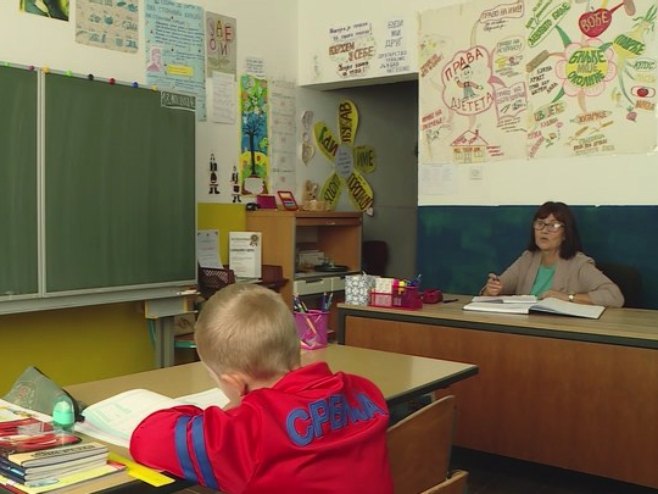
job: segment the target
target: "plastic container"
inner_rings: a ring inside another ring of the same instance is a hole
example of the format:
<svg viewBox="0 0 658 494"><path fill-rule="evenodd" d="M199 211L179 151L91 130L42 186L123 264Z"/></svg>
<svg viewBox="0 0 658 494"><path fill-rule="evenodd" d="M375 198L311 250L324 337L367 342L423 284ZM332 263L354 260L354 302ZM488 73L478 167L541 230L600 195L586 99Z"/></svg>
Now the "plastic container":
<svg viewBox="0 0 658 494"><path fill-rule="evenodd" d="M62 430L70 432L72 431L75 423L75 412L73 404L68 395L64 394L59 396L53 408L52 418L53 420L52 425L55 430Z"/></svg>
<svg viewBox="0 0 658 494"><path fill-rule="evenodd" d="M301 341L301 348L310 350L327 347L328 337L328 326L329 312L317 310L310 310L307 312L294 312L295 322L298 335Z"/></svg>
<svg viewBox="0 0 658 494"><path fill-rule="evenodd" d="M423 303L417 288L412 286L394 290L394 293L383 293L371 291L369 295L369 305L378 307L404 309L415 310L422 308Z"/></svg>

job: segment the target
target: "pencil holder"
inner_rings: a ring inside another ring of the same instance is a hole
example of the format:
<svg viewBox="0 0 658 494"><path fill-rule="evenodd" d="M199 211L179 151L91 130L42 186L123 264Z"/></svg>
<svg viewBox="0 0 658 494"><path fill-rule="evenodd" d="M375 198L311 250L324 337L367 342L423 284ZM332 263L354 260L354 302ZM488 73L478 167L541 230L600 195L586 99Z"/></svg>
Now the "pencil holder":
<svg viewBox="0 0 658 494"><path fill-rule="evenodd" d="M301 347L304 349L315 349L327 347L327 340L329 312L317 310L310 310L307 312L294 312L295 322L298 335L301 341Z"/></svg>

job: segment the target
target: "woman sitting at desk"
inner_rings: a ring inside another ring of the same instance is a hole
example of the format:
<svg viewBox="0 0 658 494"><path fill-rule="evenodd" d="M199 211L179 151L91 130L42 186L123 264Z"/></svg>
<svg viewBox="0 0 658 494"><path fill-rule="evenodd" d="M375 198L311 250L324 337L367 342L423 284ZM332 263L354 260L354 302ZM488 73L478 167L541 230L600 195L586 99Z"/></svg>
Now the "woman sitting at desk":
<svg viewBox="0 0 658 494"><path fill-rule="evenodd" d="M492 296L518 294L531 294L541 299L550 297L577 303L599 305L613 307L622 307L624 298L618 286L596 268L593 259L581 253L582 248L574 217L567 205L561 202L547 202L540 206L533 218L529 244L525 252L499 276L491 273L481 294Z"/></svg>

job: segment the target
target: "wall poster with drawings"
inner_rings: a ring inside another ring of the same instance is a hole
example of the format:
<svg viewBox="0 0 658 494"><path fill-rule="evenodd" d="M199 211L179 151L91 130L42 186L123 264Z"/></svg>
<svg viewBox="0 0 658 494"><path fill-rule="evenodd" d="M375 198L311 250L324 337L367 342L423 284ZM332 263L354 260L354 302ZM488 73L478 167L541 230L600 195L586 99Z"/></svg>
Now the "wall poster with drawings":
<svg viewBox="0 0 658 494"><path fill-rule="evenodd" d="M472 163L521 158L556 158L595 154L644 153L656 148L656 64L658 49L655 39L656 0L522 0L506 3L489 0L480 0L421 13L419 35L420 162Z"/></svg>

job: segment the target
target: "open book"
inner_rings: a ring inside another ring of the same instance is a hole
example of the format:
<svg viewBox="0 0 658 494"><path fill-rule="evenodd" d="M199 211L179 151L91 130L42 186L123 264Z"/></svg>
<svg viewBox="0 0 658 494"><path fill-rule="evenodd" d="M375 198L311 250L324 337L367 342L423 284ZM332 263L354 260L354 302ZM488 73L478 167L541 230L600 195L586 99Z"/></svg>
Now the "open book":
<svg viewBox="0 0 658 494"><path fill-rule="evenodd" d="M606 308L604 306L575 304L577 303L563 301L555 298L549 298L541 300L518 302L520 301L513 301L499 300L504 297L485 297L488 298L495 298L497 300L481 301L475 301L484 297L475 297L472 302L463 307L464 310L507 313L524 314L528 314L531 312L543 312L562 315L594 319L598 319Z"/></svg>
<svg viewBox="0 0 658 494"><path fill-rule="evenodd" d="M206 391L173 399L155 392L143 389L134 389L118 394L87 407L82 413L85 418L85 422L76 424L75 430L105 442L128 448L131 435L134 430L144 418L156 411L181 405L189 404L204 408L211 406L224 407L229 401L225 394L217 388L213 388Z"/></svg>

